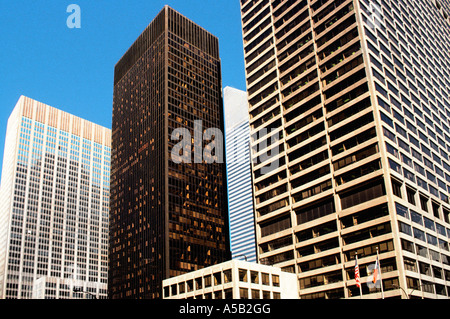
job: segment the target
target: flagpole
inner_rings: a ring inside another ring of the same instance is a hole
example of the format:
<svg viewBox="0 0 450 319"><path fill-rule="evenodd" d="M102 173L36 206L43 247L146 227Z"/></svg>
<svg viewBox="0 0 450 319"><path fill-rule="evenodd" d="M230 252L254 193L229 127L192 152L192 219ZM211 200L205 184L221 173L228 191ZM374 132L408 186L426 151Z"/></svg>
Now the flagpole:
<svg viewBox="0 0 450 319"><path fill-rule="evenodd" d="M377 262L378 260L377 267L378 267L380 280L381 292L382 299L384 299L383 283L382 278L380 262L379 257L378 247L376 247L377 253Z"/></svg>

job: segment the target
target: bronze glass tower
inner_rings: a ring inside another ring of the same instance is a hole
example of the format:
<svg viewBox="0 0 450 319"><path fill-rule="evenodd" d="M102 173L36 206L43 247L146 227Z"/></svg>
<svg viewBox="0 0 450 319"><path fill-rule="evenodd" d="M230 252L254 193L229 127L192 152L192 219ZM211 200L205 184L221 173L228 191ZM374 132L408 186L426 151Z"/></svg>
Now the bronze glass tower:
<svg viewBox="0 0 450 319"><path fill-rule="evenodd" d="M202 138L204 130L212 128L223 132L223 119L220 64L217 38L166 5L115 66L113 113L110 239L109 298L160 298L163 279L229 260L225 166L219 159L208 163L192 158L180 163L172 158L172 149L181 142L173 138L175 130L186 130L192 137L182 136L192 154L207 154L209 140Z"/></svg>

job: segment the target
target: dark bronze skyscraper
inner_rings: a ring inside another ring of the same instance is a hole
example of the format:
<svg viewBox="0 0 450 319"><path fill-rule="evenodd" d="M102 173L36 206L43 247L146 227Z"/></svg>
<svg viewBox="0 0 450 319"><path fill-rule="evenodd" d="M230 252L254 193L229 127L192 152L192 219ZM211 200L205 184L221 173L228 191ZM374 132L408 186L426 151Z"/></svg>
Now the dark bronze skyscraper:
<svg viewBox="0 0 450 319"><path fill-rule="evenodd" d="M160 298L162 279L205 267L229 259L225 165L220 155L221 137L218 133L208 139L204 131L211 128L215 132L223 131L221 81L218 39L172 9L166 6L150 24L115 66L113 113L111 195L109 298ZM173 158L172 153L183 155L183 162L178 158ZM180 145L181 141L185 142L179 152L175 151ZM212 141L220 141L216 147L211 147Z"/></svg>

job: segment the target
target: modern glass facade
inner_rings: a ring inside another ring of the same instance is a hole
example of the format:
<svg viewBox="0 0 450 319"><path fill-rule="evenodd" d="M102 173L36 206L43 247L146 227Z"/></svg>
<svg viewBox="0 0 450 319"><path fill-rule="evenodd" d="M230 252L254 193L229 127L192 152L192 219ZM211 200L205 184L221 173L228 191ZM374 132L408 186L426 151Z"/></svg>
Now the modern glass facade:
<svg viewBox="0 0 450 319"><path fill-rule="evenodd" d="M110 153L111 131L102 127L23 96L19 100L9 119L6 138L0 197L1 212L0 223L0 298L15 299L45 298L50 299L85 298L85 294L73 292L73 287L79 287L98 298L107 298L108 242ZM36 293L37 281L43 283L38 297Z"/></svg>
<svg viewBox="0 0 450 319"><path fill-rule="evenodd" d="M224 97L225 126L226 130L226 152L227 174L228 194L230 233L230 244L233 259L239 259L253 262L257 262L256 249L255 226L250 155L250 131L247 98L247 93L230 87L225 87L223 91Z"/></svg>
<svg viewBox="0 0 450 319"><path fill-rule="evenodd" d="M381 297L380 289L367 284L378 253L380 257L384 297L405 297L404 290L413 297L446 298L450 297L449 204L450 169L448 155L450 148L449 111L449 6L447 1L308 0L241 0L241 8L251 131L252 157L254 162L263 149L270 148L278 150L275 155L253 167L259 262L274 264L298 275L301 298L341 298L360 297L354 278L355 255L357 255L363 283L362 292L364 297ZM273 162L277 164L269 170L262 170Z"/></svg>
<svg viewBox="0 0 450 319"><path fill-rule="evenodd" d="M223 132L223 119L220 64L217 38L166 5L117 64L115 70L112 143L111 214L111 226L109 290L110 298L162 298L162 283L164 279L228 260L229 256L225 163L211 148L211 138L206 138L205 130L216 128ZM181 142L176 139L178 130L184 130L189 146L182 149L188 154L195 154L186 161L180 161L174 148Z"/></svg>

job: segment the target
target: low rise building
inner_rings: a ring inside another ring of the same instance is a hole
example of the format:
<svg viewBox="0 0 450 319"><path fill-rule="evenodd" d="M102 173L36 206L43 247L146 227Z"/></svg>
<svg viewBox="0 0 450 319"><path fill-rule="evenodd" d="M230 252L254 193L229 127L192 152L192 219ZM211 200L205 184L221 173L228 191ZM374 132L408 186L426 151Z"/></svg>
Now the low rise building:
<svg viewBox="0 0 450 319"><path fill-rule="evenodd" d="M231 260L226 262L175 277L170 278L163 281L163 298L166 299L299 299L297 282L295 274L283 272L281 268L253 263L240 260Z"/></svg>

